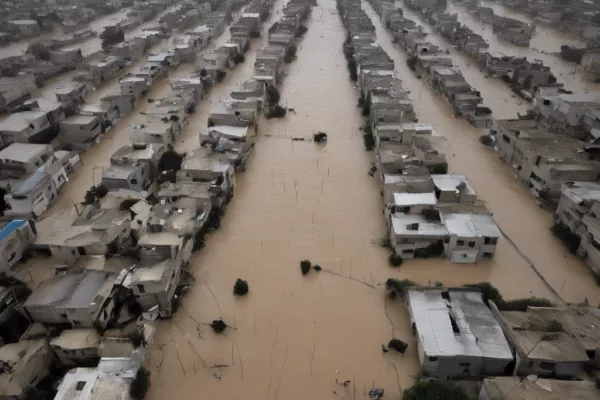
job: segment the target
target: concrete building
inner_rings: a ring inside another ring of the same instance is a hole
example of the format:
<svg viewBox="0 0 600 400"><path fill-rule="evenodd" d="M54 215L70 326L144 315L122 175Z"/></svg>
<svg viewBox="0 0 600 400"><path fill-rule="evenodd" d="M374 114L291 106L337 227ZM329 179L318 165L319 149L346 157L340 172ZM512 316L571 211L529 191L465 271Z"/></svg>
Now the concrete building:
<svg viewBox="0 0 600 400"><path fill-rule="evenodd" d="M422 372L440 379L453 379L467 377L504 375L513 360L513 355L499 324L483 301L480 290L463 288L417 288L408 290L405 297L411 320L413 331L417 335L418 355Z"/></svg>
<svg viewBox="0 0 600 400"><path fill-rule="evenodd" d="M59 140L63 144L72 148L87 151L96 141L102 133L102 126L98 117L90 115L73 115L60 122Z"/></svg>
<svg viewBox="0 0 600 400"><path fill-rule="evenodd" d="M32 321L47 324L69 324L74 327L94 328L98 326L104 328L112 317L112 313L115 305L112 293L116 278L115 274L92 270L87 270L82 273L74 274L56 275L42 282L32 293L23 306L26 313Z"/></svg>
<svg viewBox="0 0 600 400"><path fill-rule="evenodd" d="M430 176L434 186L435 195L439 203L452 203L475 204L477 193L472 183L464 174L434 174Z"/></svg>
<svg viewBox="0 0 600 400"><path fill-rule="evenodd" d="M51 216L39 222L46 227L42 233L38 228L38 234L34 247L40 249L49 250L56 259L65 264L71 265L82 255L102 255L118 253L121 249L130 243L130 233L131 217L128 211L122 211L118 209L104 210L87 205L75 221L64 221L58 213L57 217Z"/></svg>
<svg viewBox="0 0 600 400"><path fill-rule="evenodd" d="M17 179L28 176L34 173L43 165L54 160L54 151L52 146L43 144L13 143L0 151L0 176L4 179Z"/></svg>
<svg viewBox="0 0 600 400"><path fill-rule="evenodd" d="M162 318L167 318L172 316L172 303L175 292L180 280L182 266L181 260L175 259L167 259L149 266L143 266L134 270L131 274L129 286L132 290L138 303L142 306L143 311L146 312L158 305L159 313Z"/></svg>
<svg viewBox="0 0 600 400"><path fill-rule="evenodd" d="M585 365L590 362L585 343L590 350L590 355L594 355L599 343L599 336L595 330L586 323L596 323L600 321L597 310L590 310L582 309L581 316L577 309L564 309L528 307L526 312L514 311L499 311L496 305L490 302L491 309L502 328L509 342L515 351L516 363L514 374L525 376L529 375L546 376L561 379L576 379L583 373ZM586 334L592 335L589 339Z"/></svg>
<svg viewBox="0 0 600 400"><path fill-rule="evenodd" d="M66 173L61 165L55 164L49 169L43 166L21 183L14 186L6 197L6 199L10 207L5 214L27 218L37 218L47 209L51 201L55 199L58 195L58 189L54 182L53 176L55 175L54 170L57 170L56 174L61 182L66 182Z"/></svg>
<svg viewBox="0 0 600 400"><path fill-rule="evenodd" d="M442 220L448 231L449 236L444 239L444 250L448 259L454 263L475 263L482 259L487 260L493 258L497 244L502 234L491 215L485 214L459 213L442 213Z"/></svg>
<svg viewBox="0 0 600 400"><path fill-rule="evenodd" d="M32 74L26 74L22 75L18 75L13 77L4 77L0 78L0 112L4 112L13 107L18 105L25 100L29 99L31 95L37 88L35 81L35 76Z"/></svg>
<svg viewBox="0 0 600 400"><path fill-rule="evenodd" d="M598 390L594 382L588 381L572 381L545 379L530 380L525 378L513 377L484 378L478 400L561 400L565 399L582 400L594 400L598 398Z"/></svg>
<svg viewBox="0 0 600 400"><path fill-rule="evenodd" d="M27 398L33 388L34 388L50 373L50 369L54 359L52 352L46 338L34 340L22 340L16 343L6 344L0 348L0 398L23 400Z"/></svg>
<svg viewBox="0 0 600 400"><path fill-rule="evenodd" d="M124 95L130 95L134 96L136 102L137 101L144 96L145 96L149 89L151 84L148 79L140 77L132 76L126 76L120 80L121 93Z"/></svg>
<svg viewBox="0 0 600 400"><path fill-rule="evenodd" d="M65 330L55 337L50 340L50 346L63 366L94 365L99 360L98 347L100 343L100 336L95 328L76 328Z"/></svg>
<svg viewBox="0 0 600 400"><path fill-rule="evenodd" d="M0 273L5 273L17 263L23 256L30 245L34 243L36 235L35 223L25 220L13 220L0 230Z"/></svg>
<svg viewBox="0 0 600 400"><path fill-rule="evenodd" d="M600 184L596 182L566 182L562 184L561 195L554 217L555 223L567 226L572 233L576 235L581 239L576 252L594 272L600 273Z"/></svg>
<svg viewBox="0 0 600 400"><path fill-rule="evenodd" d="M8 116L4 121L0 122L0 136L4 145L7 145L11 143L28 143L34 138L50 128L50 123L47 112L41 111L22 111Z"/></svg>
<svg viewBox="0 0 600 400"><path fill-rule="evenodd" d="M133 145L158 144L168 145L174 142L175 135L174 122L161 122L163 121L155 123L137 124L129 130L129 136Z"/></svg>
<svg viewBox="0 0 600 400"><path fill-rule="evenodd" d="M41 28L36 20L14 20L8 22L8 29L12 30L21 37L33 37L41 35Z"/></svg>

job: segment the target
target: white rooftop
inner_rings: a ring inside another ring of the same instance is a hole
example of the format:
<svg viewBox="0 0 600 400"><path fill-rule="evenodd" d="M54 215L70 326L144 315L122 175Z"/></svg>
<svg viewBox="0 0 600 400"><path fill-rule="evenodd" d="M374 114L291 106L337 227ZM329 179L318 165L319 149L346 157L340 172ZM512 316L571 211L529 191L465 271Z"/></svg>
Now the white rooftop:
<svg viewBox="0 0 600 400"><path fill-rule="evenodd" d="M394 205L399 206L427 205L437 205L437 199L434 192L430 192L428 193L394 193Z"/></svg>
<svg viewBox="0 0 600 400"><path fill-rule="evenodd" d="M446 227L451 235L456 235L460 237L493 237L498 238L502 236L502 235L492 216L487 214L454 213L443 213L443 219Z"/></svg>
<svg viewBox="0 0 600 400"><path fill-rule="evenodd" d="M400 213L391 216L392 227L394 234L399 235L416 236L439 237L445 236L449 233L445 226L441 222L429 221L423 216L420 214L407 214ZM416 229L411 228L416 226Z"/></svg>
<svg viewBox="0 0 600 400"><path fill-rule="evenodd" d="M479 290L461 289L426 288L428 289L409 289L407 295L408 304L415 323L417 336L427 357L471 356L476 356L499 359L513 360L513 356L502 330L499 324L483 301ZM447 292L448 296L444 298L442 292Z"/></svg>

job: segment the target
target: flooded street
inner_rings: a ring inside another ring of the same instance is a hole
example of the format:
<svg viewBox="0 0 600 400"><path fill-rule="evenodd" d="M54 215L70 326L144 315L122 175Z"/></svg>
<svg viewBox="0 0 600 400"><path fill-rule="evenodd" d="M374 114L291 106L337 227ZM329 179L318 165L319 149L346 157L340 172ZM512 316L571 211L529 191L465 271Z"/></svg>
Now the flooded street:
<svg viewBox="0 0 600 400"><path fill-rule="evenodd" d="M153 378L148 400L212 398L217 399L299 399L362 398L369 388L381 386L392 399L412 384L419 371L416 346L405 307L397 300L385 300L384 281L389 278L406 278L425 284L440 281L449 286L490 280L507 298L538 296L555 301L600 303L600 291L588 269L551 234L552 215L541 208L492 150L479 143L481 132L462 119L452 117L452 106L407 68L405 51L393 44L391 35L381 26L378 16L366 2L363 7L375 25L379 44L395 62L396 74L409 94L421 123L434 124L452 172L466 174L509 240L501 239L493 260L471 265L452 264L444 258L406 261L399 270L388 267L388 251L376 242L386 234L379 180L366 174L374 162L373 153L364 151L361 126L364 122L357 104L359 93L349 79L342 47L346 34L333 0L320 0L307 24L308 31L298 45L297 59L287 66L287 76L281 88L281 103L296 110L283 119L259 120L257 145L245 172L236 175L236 193L218 230L207 237L205 248L194 254L187 269L197 278L173 319L160 321L155 344L149 346L146 362ZM66 208L75 216L73 202L81 201L91 185L98 182L111 154L129 142L128 124L142 122L149 98L156 99L170 94L169 80L194 72L193 64L182 64L173 74L153 85L147 97L138 102L136 108L81 157L83 162L46 214L50 215ZM267 43L266 29L279 19L286 0L278 0L260 39L254 39L243 63L227 73L225 80L212 88L174 145L180 153L199 147L198 134L206 128L210 108L251 77L256 52ZM478 89L496 118L514 118L530 105L513 96L508 86L499 79L485 78L474 61L454 49L452 55L469 83ZM460 7L449 5L449 11L459 13L459 19L490 42L490 51L527 52L527 58L541 58L571 90L581 90L586 84L577 76L567 79L569 64L552 55L545 55L502 43L493 37L491 27L476 21ZM408 343L406 354L381 353L381 345L395 337ZM250 295L238 299L232 292L237 277L249 281ZM557 37L547 44L538 43L548 33L540 26L532 47L549 52L558 41ZM115 80L87 96L91 105L119 85ZM219 317L233 328L218 336L206 324ZM325 270L301 276L299 262L306 258ZM328 144L316 144L309 140L317 131L327 132ZM449 44L433 33L428 39L448 49ZM229 39L228 28L213 44L218 47ZM399 3L408 18L421 21ZM215 379L214 372L221 372L222 380ZM155 49L168 45L166 40Z"/></svg>
<svg viewBox="0 0 600 400"><path fill-rule="evenodd" d="M194 255L189 267L198 280L184 300L182 309L172 320L160 322L158 339L150 354L149 366L154 380L149 399L172 397L194 399L199 389L205 397L235 399L281 399L332 398L334 392L347 398L359 396L371 387L383 387L394 396L409 385L418 371L414 342L404 307L394 302L385 305L383 283L388 277L407 278L426 284L440 279L446 286L489 280L508 297L538 296L558 300L510 242L502 239L493 261L465 267L441 259L409 261L399 271L388 268L387 251L372 242L385 234L385 222L381 216L380 183L366 174L373 161L372 154L363 150L360 113L356 106L358 91L351 86L341 49L346 33L335 11L334 1L324 0L315 8L296 60L289 67L282 91L284 102L298 111L282 120L260 121L257 146L246 173L238 175L236 195L219 230L208 237L206 249ZM442 149L448 153L451 171L468 174L500 225L565 301L600 301L600 294L588 270L548 232L553 220L511 175L508 167L478 141L479 131L463 120L451 118L451 107L408 70L403 52L392 45L389 34L377 26L380 43L394 60L405 88L409 89L422 122L435 124L439 133L447 137ZM506 114L522 109L501 81L485 79L474 67L470 73L481 76L482 91L499 92L495 98L483 96L490 107ZM261 46L255 40L244 65L229 73L226 82L211 93L212 102L227 95L232 86L249 78L255 50ZM202 104L177 147L181 151L198 146L197 133L204 128L210 107ZM328 270L374 285L374 289L362 283L323 272L301 277L299 260L308 259ZM379 347L393 336L410 343L406 355L382 354ZM204 324L220 316L237 330L228 330L227 337L217 336ZM309 138L317 130L330 135L326 146L291 140L292 136ZM236 278L249 280L250 296L235 299L231 291ZM365 8L379 26L374 10L365 4ZM220 382L213 375L217 370L223 374ZM350 379L349 387L335 383ZM227 367L209 368L224 363ZM506 112L506 103L514 105Z"/></svg>

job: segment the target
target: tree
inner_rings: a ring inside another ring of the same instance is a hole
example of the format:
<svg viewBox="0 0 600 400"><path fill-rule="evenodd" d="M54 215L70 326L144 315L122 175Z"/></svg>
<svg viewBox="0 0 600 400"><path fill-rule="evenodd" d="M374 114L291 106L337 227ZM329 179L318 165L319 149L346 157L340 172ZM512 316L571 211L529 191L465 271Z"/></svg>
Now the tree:
<svg viewBox="0 0 600 400"><path fill-rule="evenodd" d="M267 95L267 103L270 105L275 105L279 103L280 99L280 93L278 89L273 85L272 84L267 87L266 91Z"/></svg>
<svg viewBox="0 0 600 400"><path fill-rule="evenodd" d="M308 260L303 260L300 262L300 266L302 274L303 275L307 275L310 270L312 266L311 262Z"/></svg>
<svg viewBox="0 0 600 400"><path fill-rule="evenodd" d="M137 372L135 377L130 385L129 392L132 400L143 400L149 389L151 384L150 379L150 372L143 367L141 367Z"/></svg>
<svg viewBox="0 0 600 400"><path fill-rule="evenodd" d="M158 165L160 171L172 170L177 171L181 168L182 161L184 156L171 149L165 152L161 158Z"/></svg>
<svg viewBox="0 0 600 400"><path fill-rule="evenodd" d="M403 394L403 399L406 400L463 400L469 400L469 398L462 388L452 383L448 382L428 380L427 381L423 380L423 381L418 382L410 388L405 390Z"/></svg>
<svg viewBox="0 0 600 400"><path fill-rule="evenodd" d="M243 296L247 294L249 290L248 282L239 278L238 278L234 286L234 294L238 295L239 296Z"/></svg>
<svg viewBox="0 0 600 400"><path fill-rule="evenodd" d="M396 267L398 267L402 265L403 261L403 259L401 255L394 252L389 256L388 260L391 266Z"/></svg>
<svg viewBox="0 0 600 400"><path fill-rule="evenodd" d="M7 191L5 188L0 187L0 216L2 216L4 215L4 211L8 209L9 208L5 198Z"/></svg>

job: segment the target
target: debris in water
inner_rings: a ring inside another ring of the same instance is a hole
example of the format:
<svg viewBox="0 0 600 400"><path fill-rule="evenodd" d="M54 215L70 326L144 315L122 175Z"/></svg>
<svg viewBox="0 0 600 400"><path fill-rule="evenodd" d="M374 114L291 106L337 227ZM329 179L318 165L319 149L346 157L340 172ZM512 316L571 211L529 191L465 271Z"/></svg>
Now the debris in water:
<svg viewBox="0 0 600 400"><path fill-rule="evenodd" d="M386 347L385 346L385 345L382 344L381 346L383 354L384 353L386 353L390 350Z"/></svg>
<svg viewBox="0 0 600 400"><path fill-rule="evenodd" d="M315 265L314 267L313 265L313 269L317 271L321 271L322 269L319 265Z"/></svg>
<svg viewBox="0 0 600 400"><path fill-rule="evenodd" d="M247 294L249 290L248 282L239 278L238 278L234 286L234 294L235 294L239 296L243 296Z"/></svg>
<svg viewBox="0 0 600 400"><path fill-rule="evenodd" d="M392 339L388 344L388 348L395 350L402 354L405 352L408 346L406 343L398 339Z"/></svg>
<svg viewBox="0 0 600 400"><path fill-rule="evenodd" d="M368 176L369 174L372 178L377 170L377 167L376 166L372 166L368 172Z"/></svg>
<svg viewBox="0 0 600 400"><path fill-rule="evenodd" d="M314 133L313 138L314 142L319 143L323 143L327 142L327 134L324 132L319 132L315 134Z"/></svg>
<svg viewBox="0 0 600 400"><path fill-rule="evenodd" d="M312 266L311 262L308 260L302 260L300 263L300 265L301 271L303 275L307 275L309 273Z"/></svg>
<svg viewBox="0 0 600 400"><path fill-rule="evenodd" d="M217 333L221 333L228 327L226 323L221 319L223 318L218 318L217 320L213 320L211 324L212 329Z"/></svg>
<svg viewBox="0 0 600 400"><path fill-rule="evenodd" d="M369 396L371 400L378 400L383 398L384 393L384 389L379 389L371 389L369 392Z"/></svg>
<svg viewBox="0 0 600 400"><path fill-rule="evenodd" d="M214 377L218 380L216 381L221 381L222 375L220 371L215 371L217 372L213 373Z"/></svg>

